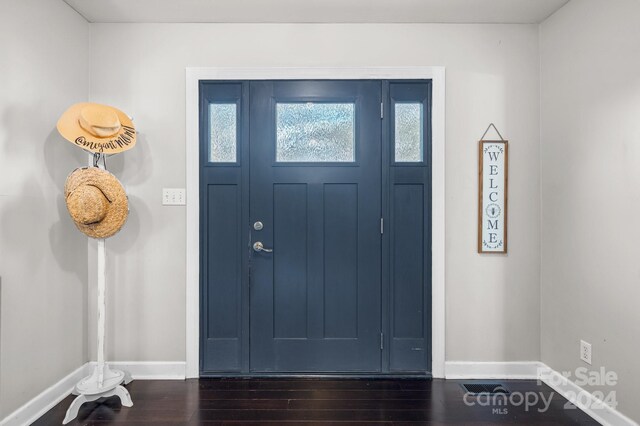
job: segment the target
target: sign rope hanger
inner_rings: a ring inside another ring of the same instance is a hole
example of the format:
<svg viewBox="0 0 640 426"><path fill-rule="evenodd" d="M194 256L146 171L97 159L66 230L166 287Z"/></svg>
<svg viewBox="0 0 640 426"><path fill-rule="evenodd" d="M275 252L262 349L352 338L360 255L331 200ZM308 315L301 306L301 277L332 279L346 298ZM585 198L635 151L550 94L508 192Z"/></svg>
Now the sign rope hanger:
<svg viewBox="0 0 640 426"><path fill-rule="evenodd" d="M491 128L492 126L500 138L500 141L505 141L501 134L497 128L494 124L495 123L490 123L489 125L480 139L480 140L484 140L485 137Z"/></svg>

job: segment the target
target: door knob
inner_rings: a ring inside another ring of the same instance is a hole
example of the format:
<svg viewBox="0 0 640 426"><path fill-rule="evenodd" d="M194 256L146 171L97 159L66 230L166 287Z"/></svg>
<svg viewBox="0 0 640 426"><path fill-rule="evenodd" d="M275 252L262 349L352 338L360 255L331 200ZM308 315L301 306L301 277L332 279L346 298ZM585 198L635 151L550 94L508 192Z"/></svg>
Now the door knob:
<svg viewBox="0 0 640 426"><path fill-rule="evenodd" d="M265 248L262 242L258 241L253 244L253 250L257 252L265 252L269 253L274 252L272 251L274 250Z"/></svg>

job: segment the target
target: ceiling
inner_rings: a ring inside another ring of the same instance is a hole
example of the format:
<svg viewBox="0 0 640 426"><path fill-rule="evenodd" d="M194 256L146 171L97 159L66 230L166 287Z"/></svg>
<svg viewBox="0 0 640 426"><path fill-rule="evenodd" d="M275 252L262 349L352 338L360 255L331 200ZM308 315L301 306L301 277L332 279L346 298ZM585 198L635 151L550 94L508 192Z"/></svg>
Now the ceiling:
<svg viewBox="0 0 640 426"><path fill-rule="evenodd" d="M63 0L90 22L139 22L192 23L197 22L220 23L540 23L570 0Z"/></svg>

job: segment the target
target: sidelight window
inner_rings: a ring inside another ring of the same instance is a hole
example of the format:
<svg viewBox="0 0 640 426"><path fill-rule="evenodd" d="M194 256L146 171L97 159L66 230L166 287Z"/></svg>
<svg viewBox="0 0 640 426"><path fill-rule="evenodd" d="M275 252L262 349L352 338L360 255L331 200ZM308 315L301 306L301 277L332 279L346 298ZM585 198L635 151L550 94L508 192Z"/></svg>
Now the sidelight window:
<svg viewBox="0 0 640 426"><path fill-rule="evenodd" d="M424 158L423 153L424 140L423 135L424 122L423 121L423 104L410 102L395 103L395 162L422 162Z"/></svg>
<svg viewBox="0 0 640 426"><path fill-rule="evenodd" d="M237 103L211 103L209 107L210 133L210 140L209 161L216 163L235 163L237 160Z"/></svg>

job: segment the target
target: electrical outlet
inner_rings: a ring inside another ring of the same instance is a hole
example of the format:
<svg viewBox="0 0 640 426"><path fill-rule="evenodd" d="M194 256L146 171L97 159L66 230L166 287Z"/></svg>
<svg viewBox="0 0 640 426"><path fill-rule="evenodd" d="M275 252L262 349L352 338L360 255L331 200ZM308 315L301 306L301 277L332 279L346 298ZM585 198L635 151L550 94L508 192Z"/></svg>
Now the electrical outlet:
<svg viewBox="0 0 640 426"><path fill-rule="evenodd" d="M580 342L580 359L590 365L592 364L592 345L589 343L582 340Z"/></svg>
<svg viewBox="0 0 640 426"><path fill-rule="evenodd" d="M162 197L162 205L172 205L174 206L179 205L186 205L186 197L184 188L163 188Z"/></svg>

